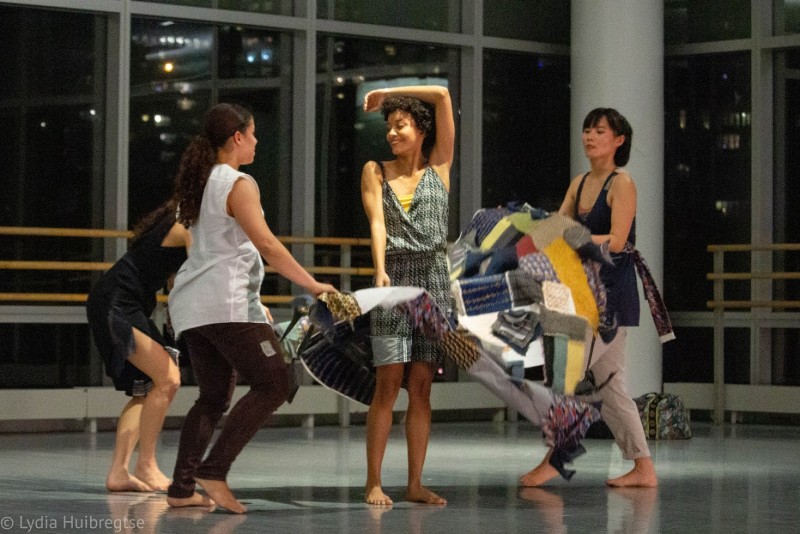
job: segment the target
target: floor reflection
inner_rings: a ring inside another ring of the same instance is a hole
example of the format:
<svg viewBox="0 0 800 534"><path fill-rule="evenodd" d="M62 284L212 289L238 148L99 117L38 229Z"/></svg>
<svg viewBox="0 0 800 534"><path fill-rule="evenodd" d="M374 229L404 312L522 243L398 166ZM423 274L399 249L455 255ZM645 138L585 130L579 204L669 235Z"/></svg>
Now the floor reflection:
<svg viewBox="0 0 800 534"><path fill-rule="evenodd" d="M433 425L423 482L448 500L446 507L396 501L391 507L378 507L364 504L365 459L365 428L318 427L311 432L301 428L268 428L260 431L237 460L229 476L230 486L248 508L246 516L199 508L169 509L164 494L108 493L103 484L114 441L113 433L87 434L81 433L0 435L0 528L10 532L88 532L87 528L73 528L80 521L93 521L109 528L90 529L97 532L164 533L364 533L369 534L451 532L462 534L553 532L791 532L800 524L800 456L797 452L800 428L737 425L736 431L694 424L692 440L652 442L651 448L660 478L658 489L607 488L604 480L628 468L612 440L588 440L587 453L575 462L576 475L568 482L557 478L543 488L520 488L517 480L545 451L539 430L524 423L471 422ZM407 473L404 432L398 425L392 432L384 462L383 481L388 495L403 496ZM164 466L174 463L179 432L166 431L159 446L159 459ZM37 521L48 528L25 528Z"/></svg>

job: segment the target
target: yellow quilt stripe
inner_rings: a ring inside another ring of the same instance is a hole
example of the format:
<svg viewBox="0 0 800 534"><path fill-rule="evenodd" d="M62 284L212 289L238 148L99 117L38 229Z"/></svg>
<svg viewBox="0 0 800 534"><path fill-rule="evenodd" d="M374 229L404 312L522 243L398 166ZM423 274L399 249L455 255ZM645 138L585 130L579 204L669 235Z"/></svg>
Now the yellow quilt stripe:
<svg viewBox="0 0 800 534"><path fill-rule="evenodd" d="M543 251L553 266L560 281L570 288L575 306L577 315L586 318L592 329L596 332L599 325L599 314L594 296L588 283L586 275L581 264L580 258L576 251L569 246L564 239L560 237L552 241Z"/></svg>

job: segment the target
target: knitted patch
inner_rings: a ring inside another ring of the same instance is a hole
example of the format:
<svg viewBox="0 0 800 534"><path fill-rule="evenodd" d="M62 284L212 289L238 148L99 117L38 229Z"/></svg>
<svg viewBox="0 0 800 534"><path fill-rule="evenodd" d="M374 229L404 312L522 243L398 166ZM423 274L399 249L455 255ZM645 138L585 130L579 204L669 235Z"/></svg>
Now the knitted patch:
<svg viewBox="0 0 800 534"><path fill-rule="evenodd" d="M516 349L523 352L527 349L529 343L541 333L541 328L538 321L538 314L532 311L518 310L508 310L497 313L497 318L491 326L492 333Z"/></svg>
<svg viewBox="0 0 800 534"><path fill-rule="evenodd" d="M563 238L558 238L553 241L544 251L562 282L570 287L577 315L586 318L595 332L599 323L599 316L596 301L589 285L578 254L565 242Z"/></svg>
<svg viewBox="0 0 800 534"><path fill-rule="evenodd" d="M523 306L536 303L537 304L544 302L541 284L528 272L518 269L507 271L505 274L511 299L512 306Z"/></svg>
<svg viewBox="0 0 800 534"><path fill-rule="evenodd" d="M569 286L559 283L548 281L542 282L542 289L545 307L550 310L562 313L575 315L576 311Z"/></svg>
<svg viewBox="0 0 800 534"><path fill-rule="evenodd" d="M557 282L561 282L548 257L542 252L536 252L520 257L519 262L519 269L527 272L533 276L537 280L541 282L547 280Z"/></svg>
<svg viewBox="0 0 800 534"><path fill-rule="evenodd" d="M489 234L499 220L512 211L506 208L485 208L477 211L472 218L464 233L472 232L474 235L474 241L476 245L480 245L485 237Z"/></svg>
<svg viewBox="0 0 800 534"><path fill-rule="evenodd" d="M574 395L576 386L583 377L585 352L584 342L570 339L562 335L554 335L553 342L552 381L549 385L554 392L569 395Z"/></svg>
<svg viewBox="0 0 800 534"><path fill-rule="evenodd" d="M514 228L520 233L527 234L533 230L537 226L541 223L541 220L536 220L532 218L532 214L529 212L523 211L521 212L513 213L508 216L509 221Z"/></svg>
<svg viewBox="0 0 800 534"><path fill-rule="evenodd" d="M460 280L453 283L459 286L460 303L463 307L464 315L473 315L500 311L511 307L511 297L504 274L496 274L498 275L482 276Z"/></svg>
<svg viewBox="0 0 800 534"><path fill-rule="evenodd" d="M517 257L520 258L538 251L530 235L524 235L515 245L516 249Z"/></svg>
<svg viewBox="0 0 800 534"><path fill-rule="evenodd" d="M480 250L485 251L494 248L501 248L514 243L523 235L513 227L508 217L502 217L483 240L480 245Z"/></svg>
<svg viewBox="0 0 800 534"><path fill-rule="evenodd" d="M584 371L585 345L583 341L579 341L568 339L567 345L564 380L564 393L568 395L573 395L577 384L583 377Z"/></svg>
<svg viewBox="0 0 800 534"><path fill-rule="evenodd" d="M535 245L539 250L542 250L551 244L553 241L562 237L566 229L580 224L575 221L558 213L554 213L533 228L529 233L532 238Z"/></svg>
<svg viewBox="0 0 800 534"><path fill-rule="evenodd" d="M555 393L569 394L566 383L567 351L567 340L566 336L560 335L553 335L553 362L552 367L553 371L551 388Z"/></svg>
<svg viewBox="0 0 800 534"><path fill-rule="evenodd" d="M564 314L541 307L540 312L539 319L545 335L556 335L560 334L577 341L581 341L585 340L588 323L586 319L577 315Z"/></svg>

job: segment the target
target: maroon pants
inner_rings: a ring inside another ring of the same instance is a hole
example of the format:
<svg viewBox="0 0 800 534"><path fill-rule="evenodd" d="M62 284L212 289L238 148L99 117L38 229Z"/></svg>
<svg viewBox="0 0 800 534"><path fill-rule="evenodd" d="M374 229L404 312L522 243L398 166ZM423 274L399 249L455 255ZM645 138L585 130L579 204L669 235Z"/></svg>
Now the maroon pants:
<svg viewBox="0 0 800 534"><path fill-rule="evenodd" d="M195 478L214 480L225 480L232 463L244 447L264 424L269 416L287 399L289 387L287 368L276 336L270 325L255 323L224 323L197 327L184 332L192 367L199 386L199 397L186 416L182 428L173 479L167 495L176 498L188 498L195 492ZM203 456L219 421L229 405L239 375L251 388L232 408L218 438L203 461Z"/></svg>

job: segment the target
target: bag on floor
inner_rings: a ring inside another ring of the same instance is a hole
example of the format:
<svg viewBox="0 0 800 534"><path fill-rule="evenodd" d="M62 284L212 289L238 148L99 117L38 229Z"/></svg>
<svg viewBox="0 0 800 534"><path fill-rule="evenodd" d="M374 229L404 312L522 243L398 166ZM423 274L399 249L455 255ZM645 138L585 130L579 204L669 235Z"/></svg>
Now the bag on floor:
<svg viewBox="0 0 800 534"><path fill-rule="evenodd" d="M666 393L649 393L633 399L637 405L647 439L659 440L672 439L691 439L691 434L689 413L677 395Z"/></svg>

